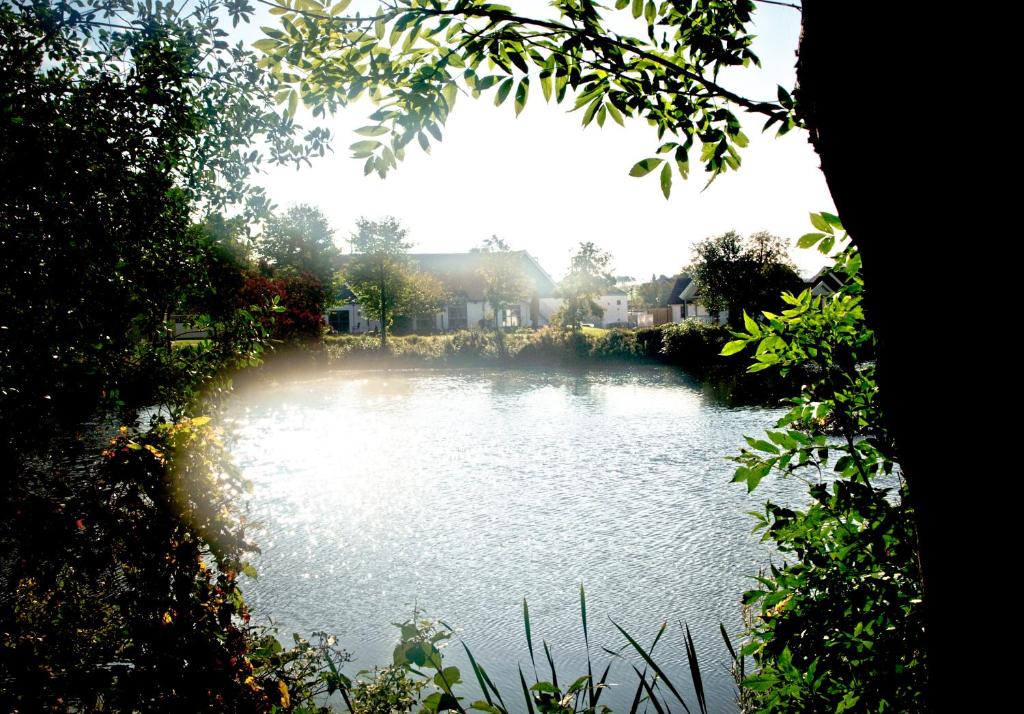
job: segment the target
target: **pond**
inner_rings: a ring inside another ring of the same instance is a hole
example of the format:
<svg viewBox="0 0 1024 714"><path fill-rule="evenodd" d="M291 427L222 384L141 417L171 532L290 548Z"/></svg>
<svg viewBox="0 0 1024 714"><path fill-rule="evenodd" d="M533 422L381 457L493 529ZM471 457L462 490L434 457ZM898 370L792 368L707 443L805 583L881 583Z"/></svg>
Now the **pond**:
<svg viewBox="0 0 1024 714"><path fill-rule="evenodd" d="M617 649L625 643L611 619L647 644L665 620L671 626L658 651L678 680L688 681L679 623L688 623L696 642L711 711L735 711L727 654L718 631L720 621L733 634L741 629L740 595L772 554L751 532L751 516L769 496L786 501L801 497L800 484L767 479L753 496L729 480L733 469L725 457L738 451L744 434L759 435L783 410L759 407L728 408L686 375L671 368L647 367L615 371L541 371L429 370L353 372L253 386L239 393L229 409L236 433L232 453L254 487L249 505L262 553L253 560L260 577L243 585L256 613L271 616L285 635L327 630L356 658L344 668L348 674L388 663L399 632L392 624L408 619L415 607L455 627L515 710L523 707L516 666L531 670L522 624L522 598L529 601L535 647L542 638L550 644L563 685L579 675L584 649L579 610L579 585L586 586L592 653L602 669L608 657L599 647ZM605 701L618 711L628 710L637 678L625 661L614 664ZM451 646L447 654L462 670L470 702L481 697L459 646Z"/></svg>

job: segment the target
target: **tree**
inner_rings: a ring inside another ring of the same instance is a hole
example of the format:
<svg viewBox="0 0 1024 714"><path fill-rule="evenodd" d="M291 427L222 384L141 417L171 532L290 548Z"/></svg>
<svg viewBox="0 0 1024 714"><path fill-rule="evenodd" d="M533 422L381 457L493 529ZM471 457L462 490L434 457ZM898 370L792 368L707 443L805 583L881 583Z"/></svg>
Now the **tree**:
<svg viewBox="0 0 1024 714"><path fill-rule="evenodd" d="M641 310L660 307L666 307L670 298L670 292L678 277L656 276L652 273L650 281L629 286L629 303L632 308Z"/></svg>
<svg viewBox="0 0 1024 714"><path fill-rule="evenodd" d="M595 4L586 0L555 0L553 13L530 18L479 0L427 3L403 1L385 5L374 17L345 17L343 1L321 12L281 7L290 29L260 41L268 68L301 56L293 86L302 87L315 111L333 110L372 92L381 106L352 149L368 171L388 172L414 139L424 146L437 139L459 92L477 95L494 89L498 103L514 95L517 113L529 99L531 64L546 99L562 100L572 88L585 123L636 116L649 120L660 134L678 138L661 144L656 156L638 162L631 173L644 176L658 168L663 192L670 191L673 163L685 177L691 151L700 143L700 160L712 175L738 166L744 138L734 108L766 117L766 126L806 129L845 227L863 256L867 318L876 332L885 414L899 447L915 507L928 607L933 701L949 705L961 660L951 650L957 613L962 607L957 568L944 555L956 549L954 521L985 529L980 503L943 498L954 463L934 450L931 437L944 429L942 395L917 365L916 334L940 334L946 316L932 307L928 289L907 289L908 275L941 273L939 254L923 252L892 217L913 214L916 235L947 235L953 225L969 233L976 215L975 205L999 194L952 180L939 136L919 141L920 128L932 124L935 101L949 90L944 72L921 73L922 63L935 53L929 38L983 35L956 13L923 13L915 5L888 9L883 19L874 9L850 0L803 0L799 5L777 2L802 13L796 88L779 88L777 102L758 101L734 93L717 83L718 69L758 62L750 49L753 1L662 3L616 0L615 11L628 10L646 26L646 38L630 37L609 29ZM991 272L983 252L965 255L974 273ZM957 346L957 358L976 365L979 355ZM905 330L905 313L921 321L918 330ZM972 468L965 453L954 466L966 471ZM1012 381L1007 363L999 364L1003 380ZM974 77L980 88L995 88L989 79ZM880 168L879 156L892 163Z"/></svg>
<svg viewBox="0 0 1024 714"><path fill-rule="evenodd" d="M0 264L5 312L0 337L0 586L5 594L0 603L0 709L14 711L96 710L267 711L284 699L274 668L255 659L248 612L235 578L252 546L244 535L237 497L245 487L208 417L197 417L199 404L210 406L225 389L220 374L258 359L263 335L252 313L235 309L209 312L223 339L178 349L168 347L166 319L173 309L211 306L214 291L236 287L237 266L191 218L242 201L250 218L265 208L265 198L245 180L261 161L248 144L265 138L279 160L313 155L320 131L297 141L296 127L273 111L271 80L256 70L251 52L224 42L223 18L241 19L252 8L245 2L10 1L0 4Z"/></svg>
<svg viewBox="0 0 1024 714"><path fill-rule="evenodd" d="M257 238L256 245L260 255L270 260L275 268L291 268L300 273L308 273L316 277L325 288L330 286L337 268L340 253L333 240L334 232L324 214L317 208L304 204L289 207L284 215L271 215L266 222L262 234Z"/></svg>
<svg viewBox="0 0 1024 714"><path fill-rule="evenodd" d="M611 255L598 249L592 242L581 242L578 249L571 259L569 272L559 285L559 295L562 299L562 306L553 319L564 327L579 330L583 321L592 316L602 317L603 309L594 301L616 282L609 270Z"/></svg>
<svg viewBox="0 0 1024 714"><path fill-rule="evenodd" d="M479 272L484 280L484 298L491 307L495 317L495 327L498 337L500 348L504 349L502 334L507 311L509 307L520 303L529 296L530 285L527 277L522 268L519 254L512 251L507 243L496 236L484 240L481 247L474 250L483 254L483 261Z"/></svg>
<svg viewBox="0 0 1024 714"><path fill-rule="evenodd" d="M444 303L444 288L437 279L414 270L408 260L407 253L411 245L406 239L406 231L394 217L388 217L379 222L361 218L357 222L357 231L350 240L354 253L342 270L343 275L367 317L380 323L381 349L387 349L387 337L396 316L414 316L434 313Z"/></svg>
<svg viewBox="0 0 1024 714"><path fill-rule="evenodd" d="M693 249L695 260L687 270L698 284L701 303L712 315L728 311L730 324L737 329L743 325L743 314L758 315L764 310L777 308L781 301L779 296L784 292L799 290L803 283L787 253L785 241L766 232L755 233L745 239L733 231L718 236L709 238L696 244Z"/></svg>

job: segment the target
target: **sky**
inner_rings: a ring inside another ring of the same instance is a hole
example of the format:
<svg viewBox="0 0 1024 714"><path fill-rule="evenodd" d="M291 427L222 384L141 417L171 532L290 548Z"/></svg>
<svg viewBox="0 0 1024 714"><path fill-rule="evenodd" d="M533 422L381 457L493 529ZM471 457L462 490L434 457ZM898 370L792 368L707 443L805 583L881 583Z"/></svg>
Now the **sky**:
<svg viewBox="0 0 1024 714"><path fill-rule="evenodd" d="M802 130L777 138L773 130L761 134L762 117L741 117L751 144L743 151L741 169L718 177L705 191L706 176L692 154L690 180L675 178L670 200L661 196L656 171L641 179L627 175L634 162L652 155L659 144L654 130L643 119L581 128L581 112L567 113L574 103L545 104L540 92L533 93L523 113L516 119L510 99L497 109L489 93L476 100L462 95L448 120L443 139L426 155L415 144L406 151L406 159L384 179L363 175L363 161L350 158L348 146L358 140L353 129L366 125L373 108L369 103L349 107L325 122L334 134L333 153L314 161L312 168L270 167L259 181L279 209L303 202L321 208L335 229L339 245L344 248L358 218L397 217L407 229L415 252L464 252L496 234L516 249L529 251L556 280L566 272L573 249L582 241L590 241L613 256L614 273L646 281L653 274L673 275L690 261L690 247L700 240L732 230L745 234L764 229L795 243L796 238L810 231L809 212L835 211L815 154ZM721 76L722 85L752 99L774 99L778 83L792 90L800 14L790 8L761 6L755 18L755 49L764 66L760 70L742 68ZM819 253L793 248L790 253L802 273L809 276L824 263ZM311 127L316 121L300 112L298 122ZM266 15L255 23L272 25L277 19Z"/></svg>

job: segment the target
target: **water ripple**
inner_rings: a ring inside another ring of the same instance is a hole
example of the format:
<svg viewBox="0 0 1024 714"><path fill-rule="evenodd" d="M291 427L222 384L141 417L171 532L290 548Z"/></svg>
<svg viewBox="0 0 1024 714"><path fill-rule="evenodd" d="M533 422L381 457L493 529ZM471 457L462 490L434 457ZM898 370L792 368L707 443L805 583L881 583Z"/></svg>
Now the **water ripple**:
<svg viewBox="0 0 1024 714"><path fill-rule="evenodd" d="M727 658L717 632L720 620L733 632L739 629L739 596L769 554L751 533L748 515L768 496L796 499L799 485L767 481L755 498L729 482L731 467L724 457L737 451L744 434L757 434L779 414L778 409L728 409L710 400L688 377L670 369L651 368L617 372L364 372L255 388L237 396L230 413L237 429L232 453L255 487L249 506L263 528L255 535L264 552L255 562L261 578L245 585L250 602L289 631L329 630L359 658L357 668L388 662L397 632L390 624L405 618L415 605L458 627L497 683L512 692L516 662L529 662L520 619L522 597L529 599L536 638L546 638L567 670L584 657L578 609L578 584L586 583L594 645L621 646L608 617L646 640L663 621L689 623L697 643L712 711L732 711L732 683L724 668ZM659 647L667 661L682 665L682 645L678 635ZM612 690L608 703L619 709L629 705L631 686ZM617 676L628 686L627 668L620 666ZM465 666L453 648L452 661Z"/></svg>

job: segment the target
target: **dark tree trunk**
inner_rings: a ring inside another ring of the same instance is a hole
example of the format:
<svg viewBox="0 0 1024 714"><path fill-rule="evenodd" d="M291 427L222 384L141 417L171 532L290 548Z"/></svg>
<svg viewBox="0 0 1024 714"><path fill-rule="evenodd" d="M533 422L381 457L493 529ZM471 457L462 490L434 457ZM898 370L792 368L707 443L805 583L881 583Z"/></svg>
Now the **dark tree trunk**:
<svg viewBox="0 0 1024 714"><path fill-rule="evenodd" d="M931 710L958 711L953 702L990 686L965 675L981 652L953 652L979 628L966 593L982 567L973 551L968 562L954 555L981 536L979 499L986 486L957 483L972 476L963 466L971 448L985 448L974 440L951 441L970 419L967 404L955 400L975 375L961 372L970 356L968 335L949 335L951 315L942 307L952 294L943 290L943 283L978 274L951 270L963 257L952 258L944 239L950 237L962 247L962 236L952 227L970 211L963 195L953 196L947 147L926 141L926 128L938 121L942 99L929 79L942 71L938 57L921 44L922 38L939 37L922 16L940 14L917 5L906 10L843 0L804 0L796 98L840 217L863 258L867 316L879 339L879 383L888 425L894 435L916 515L925 592ZM949 371L939 382L933 375L940 364ZM953 349L939 351L945 336ZM976 246L964 252L981 253Z"/></svg>

